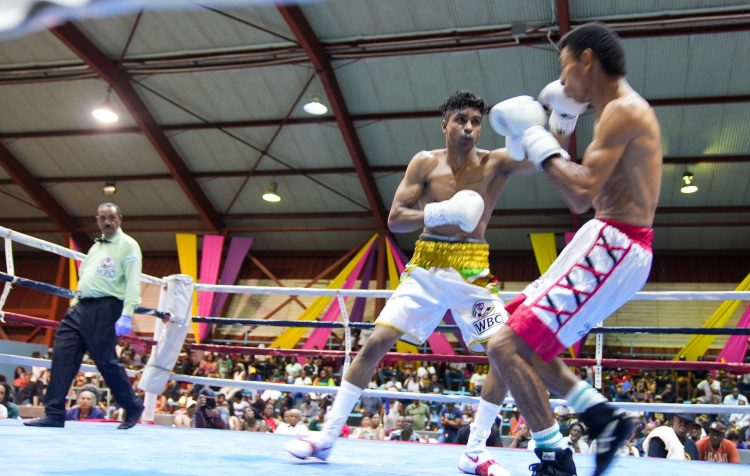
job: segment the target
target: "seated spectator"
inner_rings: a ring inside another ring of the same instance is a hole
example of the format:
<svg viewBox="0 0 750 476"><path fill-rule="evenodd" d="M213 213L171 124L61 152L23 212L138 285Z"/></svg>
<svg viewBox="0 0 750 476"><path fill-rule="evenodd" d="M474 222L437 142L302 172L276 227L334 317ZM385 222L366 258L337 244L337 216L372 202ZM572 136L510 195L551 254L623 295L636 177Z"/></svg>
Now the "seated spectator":
<svg viewBox="0 0 750 476"><path fill-rule="evenodd" d="M267 403L263 409L262 418L265 425L266 425L267 431L272 433L276 431L277 427L282 422L276 418L276 413L275 408L272 403Z"/></svg>
<svg viewBox="0 0 750 476"><path fill-rule="evenodd" d="M30 382L30 376L24 367L19 366L15 368L13 382L14 393L13 400L19 404L23 404L28 397L27 388Z"/></svg>
<svg viewBox="0 0 750 476"><path fill-rule="evenodd" d="M563 438L563 442L575 453L589 454L589 444L582 438L585 433L585 428L580 422L574 421L569 426L569 435Z"/></svg>
<svg viewBox="0 0 750 476"><path fill-rule="evenodd" d="M333 378L329 374L328 370L324 368L321 368L318 373L318 377L313 380L313 386L335 386L335 382Z"/></svg>
<svg viewBox="0 0 750 476"><path fill-rule="evenodd" d="M300 436L302 435L306 435L309 431L306 425L302 421L301 411L293 408L288 410L284 414L284 421L277 426L275 433L279 434L294 435Z"/></svg>
<svg viewBox="0 0 750 476"><path fill-rule="evenodd" d="M98 400L98 395L90 388L80 389L77 397L75 406L66 411L65 421L76 420L99 419L104 419L105 417L104 411L97 406Z"/></svg>
<svg viewBox="0 0 750 476"><path fill-rule="evenodd" d="M721 395L721 386L719 381L714 379L710 372L708 373L705 380L700 381L694 390L693 395L693 399L697 402L711 404L719 404Z"/></svg>
<svg viewBox="0 0 750 476"><path fill-rule="evenodd" d="M232 379L238 381L242 381L246 380L247 373L245 369L245 366L243 362L237 362L234 366Z"/></svg>
<svg viewBox="0 0 750 476"><path fill-rule="evenodd" d="M250 404L247 400L243 398L243 392L240 390L236 390L232 395L230 406L230 414L239 418L244 414L245 409L252 408Z"/></svg>
<svg viewBox="0 0 750 476"><path fill-rule="evenodd" d="M718 421L713 421L708 428L708 436L703 438L696 443L698 450L700 460L704 461L739 464L739 454L735 445L730 441L725 438L726 426Z"/></svg>
<svg viewBox="0 0 750 476"><path fill-rule="evenodd" d="M670 426L664 425L656 428L644 439L643 448L646 455L650 457L683 460L695 460L699 459L698 450L693 441L687 436L696 417L692 414L680 413L674 415Z"/></svg>
<svg viewBox="0 0 750 476"><path fill-rule="evenodd" d="M472 394L476 395L480 395L485 382L487 378L486 366L482 365L476 365L472 374L469 381L469 390Z"/></svg>
<svg viewBox="0 0 750 476"><path fill-rule="evenodd" d="M227 424L222 418L217 406L215 393L207 387L203 387L197 400L197 408L194 417L194 424L195 428L226 429Z"/></svg>
<svg viewBox="0 0 750 476"><path fill-rule="evenodd" d="M360 427L355 429L351 436L353 438L362 439L379 440L385 439L384 431L380 425L380 416L376 414L374 415L367 415L362 418L360 422Z"/></svg>
<svg viewBox="0 0 750 476"><path fill-rule="evenodd" d="M396 428L398 419L404 415L404 409L402 403L395 399L387 399L383 406L383 425L386 437L388 437L392 431Z"/></svg>
<svg viewBox="0 0 750 476"><path fill-rule="evenodd" d="M415 400L407 406L405 410L405 416L409 416L413 417L415 431L423 431L428 429L431 415L429 407L419 400Z"/></svg>
<svg viewBox="0 0 750 476"><path fill-rule="evenodd" d="M415 375L413 373L411 369L408 368L404 370L404 379L402 387L405 391L413 393L417 393L420 391L419 378Z"/></svg>
<svg viewBox="0 0 750 476"><path fill-rule="evenodd" d="M0 418L17 419L19 418L19 412L18 408L16 404L12 402L12 389L9 384L4 383L0 383L0 407L4 407L0 411L4 412L5 416L0 416Z"/></svg>
<svg viewBox="0 0 750 476"><path fill-rule="evenodd" d="M313 419L319 414L320 410L318 403L313 399L311 393L305 393L301 401L295 406L301 411L302 422L307 425Z"/></svg>
<svg viewBox="0 0 750 476"><path fill-rule="evenodd" d="M412 417L399 417L401 427L393 430L388 438L389 440L394 441L421 441L418 435L415 433L413 428L414 420Z"/></svg>
<svg viewBox="0 0 750 476"><path fill-rule="evenodd" d="M389 378L383 385L383 389L388 391L401 391L403 387L401 382L398 380L398 376L396 372L391 372Z"/></svg>
<svg viewBox="0 0 750 476"><path fill-rule="evenodd" d="M439 412L440 432L438 439L438 443L455 443L458 430L461 425L461 412L458 410L453 402L448 402L443 405Z"/></svg>
<svg viewBox="0 0 750 476"><path fill-rule="evenodd" d="M271 368L271 373L268 379L269 382L274 383L287 383L284 375L282 375L281 370L279 367L274 366L272 367Z"/></svg>
<svg viewBox="0 0 750 476"><path fill-rule="evenodd" d="M185 427L189 428L194 426L194 420L197 402L193 399L183 395L184 398L180 398L178 403L179 407L174 413L175 417L174 426L179 427Z"/></svg>
<svg viewBox="0 0 750 476"><path fill-rule="evenodd" d="M218 377L217 364L215 360L214 354L211 352L206 352L203 357L200 361L198 367L194 370L193 375L203 376L208 377Z"/></svg>
<svg viewBox="0 0 750 476"><path fill-rule="evenodd" d="M521 422L517 427L514 437L509 447L511 448L528 449L531 439L530 432L527 425Z"/></svg>
<svg viewBox="0 0 750 476"><path fill-rule="evenodd" d="M750 426L750 414L746 413L733 413L729 415L728 420L729 424L740 429ZM745 406L747 402L740 400L737 406Z"/></svg>
<svg viewBox="0 0 750 476"><path fill-rule="evenodd" d="M739 387L733 387L731 393L725 396L723 400L723 404L728 405L740 405L742 401L745 406L748 404L748 400L746 396L739 393Z"/></svg>
<svg viewBox="0 0 750 476"><path fill-rule="evenodd" d="M639 379L636 383L635 387L632 392L630 396L630 401L635 402L640 402L653 403L654 399L652 394L648 392L646 387L646 383L644 379Z"/></svg>
<svg viewBox="0 0 750 476"><path fill-rule="evenodd" d="M671 383L666 383L663 390L659 395L663 403L675 403L677 397L674 391L673 392L673 387Z"/></svg>
<svg viewBox="0 0 750 476"><path fill-rule="evenodd" d="M216 363L217 367L217 371L220 378L225 379L230 379L233 377L232 373L234 368L234 364L231 358L228 354L219 354Z"/></svg>
<svg viewBox="0 0 750 476"><path fill-rule="evenodd" d="M235 421L234 425L231 429L239 431L260 432L267 432L267 428L263 420L258 419L254 410L251 406L245 409L241 418L232 417Z"/></svg>

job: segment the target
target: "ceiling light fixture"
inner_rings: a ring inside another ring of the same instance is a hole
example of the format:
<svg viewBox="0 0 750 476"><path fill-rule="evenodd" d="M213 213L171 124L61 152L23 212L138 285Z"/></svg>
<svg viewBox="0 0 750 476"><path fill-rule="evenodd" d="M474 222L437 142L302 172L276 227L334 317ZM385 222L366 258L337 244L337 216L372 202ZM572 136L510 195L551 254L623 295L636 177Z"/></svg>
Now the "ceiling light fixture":
<svg viewBox="0 0 750 476"><path fill-rule="evenodd" d="M266 202L276 203L281 201L281 197L277 192L277 183L273 180L266 191L262 196L263 200L268 201Z"/></svg>
<svg viewBox="0 0 750 476"><path fill-rule="evenodd" d="M682 194L690 194L694 193L698 191L698 186L694 182L694 176L691 172L687 171L682 175L683 185L680 190Z"/></svg>
<svg viewBox="0 0 750 476"><path fill-rule="evenodd" d="M110 196L115 194L117 190L116 184L113 182L106 182L102 189L102 193L107 196Z"/></svg>
<svg viewBox="0 0 750 476"><path fill-rule="evenodd" d="M321 98L319 94L311 94L310 97L310 102L309 102L303 106L303 110L309 114L314 115L323 115L327 113L328 109L325 105L321 103Z"/></svg>
<svg viewBox="0 0 750 476"><path fill-rule="evenodd" d="M106 124L110 124L119 121L119 116L114 109L111 104L111 88L108 88L105 101L94 109L92 111L92 116L102 123Z"/></svg>

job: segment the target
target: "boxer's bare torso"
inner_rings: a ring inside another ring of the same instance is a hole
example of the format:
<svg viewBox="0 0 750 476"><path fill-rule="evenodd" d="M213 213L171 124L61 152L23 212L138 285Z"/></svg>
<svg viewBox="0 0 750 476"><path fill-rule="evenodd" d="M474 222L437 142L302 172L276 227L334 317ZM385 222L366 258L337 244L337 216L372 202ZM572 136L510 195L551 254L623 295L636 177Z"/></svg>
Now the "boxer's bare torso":
<svg viewBox="0 0 750 476"><path fill-rule="evenodd" d="M446 135L446 148L419 152L411 160L407 167L406 173L395 194L388 221L391 232L408 232L423 228L425 232L454 237L461 237L483 240L494 206L510 175L516 173L534 173L534 168L525 162L512 161L504 148L490 151L476 148L482 124L482 113L470 107L451 113L443 123L443 128ZM460 190L473 190L481 195L485 203L484 212L477 227L470 233L464 232L456 225L448 225L432 228L424 227L423 209L426 204L448 200Z"/></svg>

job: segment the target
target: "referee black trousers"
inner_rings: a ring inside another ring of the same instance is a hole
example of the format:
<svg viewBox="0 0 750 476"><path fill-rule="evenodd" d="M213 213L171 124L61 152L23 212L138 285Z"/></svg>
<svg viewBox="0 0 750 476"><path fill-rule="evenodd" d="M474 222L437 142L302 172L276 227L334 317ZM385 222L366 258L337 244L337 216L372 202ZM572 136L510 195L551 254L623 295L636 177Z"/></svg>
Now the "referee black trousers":
<svg viewBox="0 0 750 476"><path fill-rule="evenodd" d="M118 360L115 350L117 342L114 327L122 312L123 302L113 297L81 299L76 305L68 310L56 332L52 358L51 375L45 398L46 415L50 418L59 421L65 421L65 407L68 391L80 367L84 354L88 351L118 404L130 414L142 405L133 390L124 368Z"/></svg>

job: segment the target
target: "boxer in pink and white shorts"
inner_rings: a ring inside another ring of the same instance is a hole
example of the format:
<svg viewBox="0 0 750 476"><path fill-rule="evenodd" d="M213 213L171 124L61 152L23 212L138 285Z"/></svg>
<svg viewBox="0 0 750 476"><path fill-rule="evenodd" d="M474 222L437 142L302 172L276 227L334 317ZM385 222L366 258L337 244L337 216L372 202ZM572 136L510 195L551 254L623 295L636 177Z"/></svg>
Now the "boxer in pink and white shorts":
<svg viewBox="0 0 750 476"><path fill-rule="evenodd" d="M616 33L605 24L591 23L574 28L559 41L561 75L539 93L539 102L526 95L499 102L490 112L490 122L494 130L505 137L512 158L529 161L544 173L574 213L583 214L593 207L596 217L581 228L548 271L506 308L512 314L507 323L488 343L487 352L493 374L508 386L531 431L539 461L529 467L535 476L572 476L578 474L570 450L566 446L549 404L547 389L565 398L589 430L589 436L597 441L595 476L603 475L618 449L632 433L633 423L623 412L612 407L600 393L578 378L556 355L586 335L589 330L624 304L643 286L650 272L652 228L661 188L662 143L659 122L649 103L627 84L625 51ZM580 163L571 162L566 147L578 119L591 105L594 115L593 135Z"/></svg>

